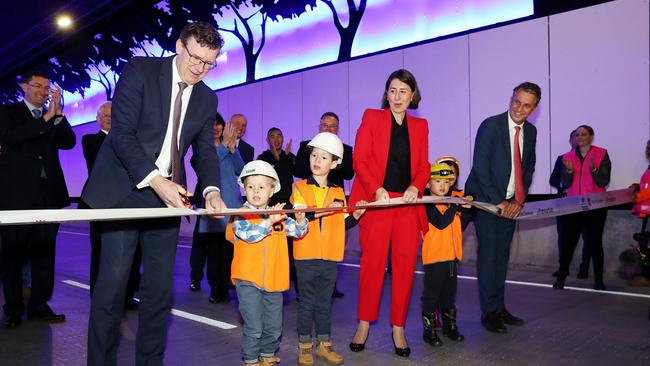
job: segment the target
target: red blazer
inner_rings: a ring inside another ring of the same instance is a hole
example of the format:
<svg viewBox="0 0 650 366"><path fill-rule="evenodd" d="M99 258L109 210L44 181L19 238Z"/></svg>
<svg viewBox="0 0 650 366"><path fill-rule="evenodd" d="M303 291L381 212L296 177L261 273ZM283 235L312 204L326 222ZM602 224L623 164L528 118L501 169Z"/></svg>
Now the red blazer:
<svg viewBox="0 0 650 366"><path fill-rule="evenodd" d="M392 117L390 109L381 110L367 109L364 113L361 124L356 135L353 156L353 164L356 176L351 189L349 204L354 205L358 200L374 201L374 193L382 186L386 170L390 141ZM428 161L428 122L424 119L407 114L407 118L410 148L411 174L411 185L418 187L420 197L430 176L430 165ZM426 228L426 215L422 209L422 214Z"/></svg>

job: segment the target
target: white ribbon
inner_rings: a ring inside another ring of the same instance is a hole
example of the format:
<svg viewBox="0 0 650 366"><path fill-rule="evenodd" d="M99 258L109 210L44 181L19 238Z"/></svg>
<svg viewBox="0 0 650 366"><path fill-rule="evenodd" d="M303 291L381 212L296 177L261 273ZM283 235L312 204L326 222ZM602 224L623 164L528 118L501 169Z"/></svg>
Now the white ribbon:
<svg viewBox="0 0 650 366"><path fill-rule="evenodd" d="M495 205L483 202L469 202L460 197L449 197L425 196L411 203L406 203L399 197L393 198L387 202L372 202L363 206L329 207L318 208L310 207L276 210L272 209L259 210L246 208L226 209L217 212L204 209L176 208L131 208L109 209L60 209L38 210L12 210L0 211L0 225L12 225L58 223L82 221L108 221L192 216L213 215L223 216L228 215L265 214L306 212L321 212L352 211L358 209L375 209L406 205L439 203L462 204L469 204L479 209L498 215L501 210ZM526 203L523 207L517 219L523 220L552 217L633 202L634 198L632 189L619 190Z"/></svg>

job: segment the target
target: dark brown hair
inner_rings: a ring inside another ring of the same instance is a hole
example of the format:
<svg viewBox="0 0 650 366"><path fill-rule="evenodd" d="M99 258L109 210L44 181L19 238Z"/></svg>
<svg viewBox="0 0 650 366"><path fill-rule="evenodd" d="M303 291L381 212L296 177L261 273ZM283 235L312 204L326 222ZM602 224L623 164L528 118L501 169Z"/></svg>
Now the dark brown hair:
<svg viewBox="0 0 650 366"><path fill-rule="evenodd" d="M400 81L408 85L413 93L412 100L410 103L408 108L413 109L417 109L420 101L421 101L421 95L415 78L413 74L409 71L405 69L399 69L390 74L386 82L385 86L385 90L383 94L382 101L382 108L386 108L390 106L389 105L387 94L390 84L394 79L398 79Z"/></svg>
<svg viewBox="0 0 650 366"><path fill-rule="evenodd" d="M185 47L190 37L193 37L199 45L213 50L217 49L219 50L223 48L224 40L212 24L205 22L193 22L184 26L181 31L179 37L179 38Z"/></svg>
<svg viewBox="0 0 650 366"><path fill-rule="evenodd" d="M535 104L536 107L541 99L541 93L542 95L541 89L537 84L529 82L524 82L516 86L513 90L513 97L516 93L516 92L520 90L530 94L533 94L536 98L537 100Z"/></svg>

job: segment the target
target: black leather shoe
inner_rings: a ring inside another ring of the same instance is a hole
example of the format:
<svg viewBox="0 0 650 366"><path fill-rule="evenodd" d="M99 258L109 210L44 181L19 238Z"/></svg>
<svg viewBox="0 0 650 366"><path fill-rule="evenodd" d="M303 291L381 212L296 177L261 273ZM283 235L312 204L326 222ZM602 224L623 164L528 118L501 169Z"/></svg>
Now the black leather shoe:
<svg viewBox="0 0 650 366"><path fill-rule="evenodd" d="M437 347L442 346L443 342L442 341L435 330L431 331L426 331L426 329L423 333L423 340L428 344L432 346Z"/></svg>
<svg viewBox="0 0 650 366"><path fill-rule="evenodd" d="M5 321L4 322L4 326L7 328L15 328L21 325L21 318L19 317L6 317Z"/></svg>
<svg viewBox="0 0 650 366"><path fill-rule="evenodd" d="M199 291L201 290L201 286L199 281L193 280L192 280L189 286L190 290L194 292Z"/></svg>
<svg viewBox="0 0 650 366"><path fill-rule="evenodd" d="M559 290L564 289L565 283L565 276L557 276L556 280L553 284L553 288Z"/></svg>
<svg viewBox="0 0 650 366"><path fill-rule="evenodd" d="M66 321L66 316L63 314L56 314L52 312L50 313L38 314L34 314L28 315L28 319L31 320L39 320L44 321L50 323L62 323Z"/></svg>
<svg viewBox="0 0 650 366"><path fill-rule="evenodd" d="M209 302L212 303L219 303L230 302L231 298L230 298L229 294L225 293L226 294L212 294L209 298Z"/></svg>
<svg viewBox="0 0 650 366"><path fill-rule="evenodd" d="M496 312L487 312L482 314L481 321L483 327L490 332L503 334L507 333L507 328L506 328L500 315Z"/></svg>
<svg viewBox="0 0 650 366"><path fill-rule="evenodd" d="M339 291L335 288L332 294L332 298L342 298L344 297L344 293L343 293Z"/></svg>
<svg viewBox="0 0 650 366"><path fill-rule="evenodd" d="M595 283L594 288L596 290L605 291L606 289L606 287L602 281L599 281Z"/></svg>
<svg viewBox="0 0 650 366"><path fill-rule="evenodd" d="M505 308L498 311L499 316L500 316L503 323L508 325L519 326L523 326L525 322L524 321L524 320L513 315L506 309Z"/></svg>
<svg viewBox="0 0 650 366"><path fill-rule="evenodd" d="M393 334L391 331L391 337L393 341L394 348L395 354L401 357L409 357L410 355L411 350L410 347L400 348L396 346Z"/></svg>
<svg viewBox="0 0 650 366"><path fill-rule="evenodd" d="M369 329L366 338L363 343L355 343L351 342L349 345L350 350L353 352L360 352L364 350L365 348L365 344L369 335Z"/></svg>

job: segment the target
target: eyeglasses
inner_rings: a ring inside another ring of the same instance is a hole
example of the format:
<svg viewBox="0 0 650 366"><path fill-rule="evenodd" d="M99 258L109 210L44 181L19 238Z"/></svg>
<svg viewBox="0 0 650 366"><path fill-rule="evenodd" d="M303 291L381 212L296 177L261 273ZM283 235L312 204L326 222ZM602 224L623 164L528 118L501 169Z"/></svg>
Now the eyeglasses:
<svg viewBox="0 0 650 366"><path fill-rule="evenodd" d="M46 92L48 92L51 90L50 86L46 86L36 83L27 83L33 88L38 89L42 89Z"/></svg>
<svg viewBox="0 0 650 366"><path fill-rule="evenodd" d="M338 128L338 124L331 124L321 123L319 124L320 128L332 129L337 128Z"/></svg>
<svg viewBox="0 0 650 366"><path fill-rule="evenodd" d="M212 62L206 61L199 57L191 53L188 48L184 45L184 47L190 57L189 62L191 65L195 66L199 65L204 69L210 70L214 69L217 65L216 62Z"/></svg>

